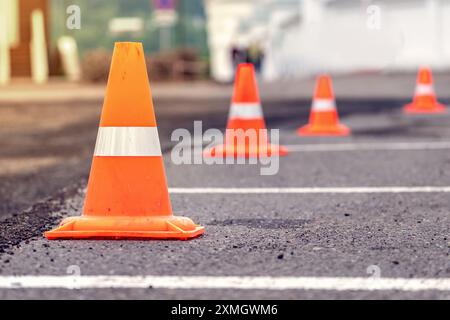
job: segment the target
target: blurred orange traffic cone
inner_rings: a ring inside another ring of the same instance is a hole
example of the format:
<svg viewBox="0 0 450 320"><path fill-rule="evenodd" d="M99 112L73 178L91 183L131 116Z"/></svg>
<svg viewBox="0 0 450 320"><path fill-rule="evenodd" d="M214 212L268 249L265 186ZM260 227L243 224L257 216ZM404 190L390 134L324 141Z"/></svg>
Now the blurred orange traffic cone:
<svg viewBox="0 0 450 320"><path fill-rule="evenodd" d="M433 83L432 72L430 68L426 67L421 67L418 74L414 97L413 102L405 106L404 107L404 112L409 113L441 113L446 112L446 107L438 102L436 96L434 89Z"/></svg>
<svg viewBox="0 0 450 320"><path fill-rule="evenodd" d="M281 146L270 144L263 115L256 81L254 68L252 64L243 63L239 65L236 73L232 103L230 109L225 139L225 144L212 147L204 152L204 157L242 157L283 156L287 154L287 149Z"/></svg>
<svg viewBox="0 0 450 320"><path fill-rule="evenodd" d="M75 239L96 238L120 239L133 238L185 239L198 236L204 232L204 228L197 225L189 218L173 216L166 179L147 73L144 58L142 43L116 43L114 51L106 93L83 212L83 216L64 219L59 227L44 234L49 240L69 238Z"/></svg>
<svg viewBox="0 0 450 320"><path fill-rule="evenodd" d="M336 107L331 78L327 75L320 75L317 80L309 121L309 124L298 129L298 134L302 136L344 136L349 135L351 131L349 128L339 123L339 116Z"/></svg>

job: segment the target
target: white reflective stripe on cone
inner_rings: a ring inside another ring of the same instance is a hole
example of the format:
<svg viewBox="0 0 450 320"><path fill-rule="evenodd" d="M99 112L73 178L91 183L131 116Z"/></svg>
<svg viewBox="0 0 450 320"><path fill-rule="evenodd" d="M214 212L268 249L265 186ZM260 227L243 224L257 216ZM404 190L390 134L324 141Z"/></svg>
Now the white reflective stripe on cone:
<svg viewBox="0 0 450 320"><path fill-rule="evenodd" d="M432 85L426 85L420 84L416 86L416 90L415 91L416 95L430 95L434 94L434 89Z"/></svg>
<svg viewBox="0 0 450 320"><path fill-rule="evenodd" d="M258 118L258 119L263 117L263 114L261 106L259 103L233 103L230 108L229 118L232 119L253 119Z"/></svg>
<svg viewBox="0 0 450 320"><path fill-rule="evenodd" d="M156 127L100 127L98 133L94 156L162 156L160 145L158 132Z"/></svg>
<svg viewBox="0 0 450 320"><path fill-rule="evenodd" d="M316 99L313 101L313 105L312 107L314 111L330 111L335 110L335 104L333 100L329 99Z"/></svg>

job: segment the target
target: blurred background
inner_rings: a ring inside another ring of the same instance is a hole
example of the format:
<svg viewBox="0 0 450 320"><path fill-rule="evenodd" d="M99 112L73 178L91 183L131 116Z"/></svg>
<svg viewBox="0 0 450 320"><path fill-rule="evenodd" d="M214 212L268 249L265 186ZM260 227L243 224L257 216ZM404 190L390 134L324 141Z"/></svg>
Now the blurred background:
<svg viewBox="0 0 450 320"><path fill-rule="evenodd" d="M83 80L96 81L105 80L108 73L110 55L115 41L143 41L146 52L151 56L150 62L156 79L167 80L177 77L184 73L193 73L197 76L206 74L208 54L204 8L201 0L178 1L134 0L127 1L113 0L77 0L73 1L59 0L2 0L1 19L7 28L0 29L4 34L1 38L6 40L10 52L11 78L33 77L33 71L39 73L38 67L33 68L33 52L40 64L45 64L44 69L51 76L66 76L71 80Z"/></svg>
<svg viewBox="0 0 450 320"><path fill-rule="evenodd" d="M264 80L272 81L302 77L324 71L338 73L377 71L414 71L420 63L430 65L436 70L444 70L450 67L450 43L444 40L450 37L450 1L441 0L192 0L0 0L0 61L1 83L7 83L11 79L30 78L37 82L45 82L50 77L64 77L69 80L104 81L107 75L111 50L115 41L143 41L152 79L162 81L210 78L218 82L232 82L235 64L241 61L254 62Z"/></svg>

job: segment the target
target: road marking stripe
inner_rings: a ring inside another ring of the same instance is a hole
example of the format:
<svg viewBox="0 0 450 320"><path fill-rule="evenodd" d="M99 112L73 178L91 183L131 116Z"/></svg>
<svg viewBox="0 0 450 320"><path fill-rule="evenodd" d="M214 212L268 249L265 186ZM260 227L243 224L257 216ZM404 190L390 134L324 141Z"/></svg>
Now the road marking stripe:
<svg viewBox="0 0 450 320"><path fill-rule="evenodd" d="M326 187L299 188L293 187L289 188L169 188L169 192L173 194L353 194L376 193L450 193L450 186L441 186L403 187Z"/></svg>
<svg viewBox="0 0 450 320"><path fill-rule="evenodd" d="M292 145L284 145L290 152L315 152L338 151L379 150L418 150L439 150L450 149L450 141L436 141L434 142L404 142L382 143L349 143L327 144L314 144Z"/></svg>
<svg viewBox="0 0 450 320"><path fill-rule="evenodd" d="M96 145L94 153L95 156L161 156L161 151L157 127L100 127L98 132Z"/></svg>
<svg viewBox="0 0 450 320"><path fill-rule="evenodd" d="M15 289L19 288L36 289L44 288L89 289L116 288L142 288L177 289L231 289L254 290L323 290L344 291L348 290L369 291L389 290L414 291L434 290L439 291L450 291L450 278L435 279L403 278L363 278L341 277L241 277L234 276L230 277L199 276L1 276L0 281L0 289Z"/></svg>

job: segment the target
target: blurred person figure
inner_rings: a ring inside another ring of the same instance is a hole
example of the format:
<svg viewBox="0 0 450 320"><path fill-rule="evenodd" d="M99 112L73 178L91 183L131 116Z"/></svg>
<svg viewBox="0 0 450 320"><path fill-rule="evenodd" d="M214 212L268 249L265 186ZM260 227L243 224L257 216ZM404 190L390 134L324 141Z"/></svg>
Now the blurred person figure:
<svg viewBox="0 0 450 320"><path fill-rule="evenodd" d="M246 51L247 51L243 46L236 43L234 43L231 47L231 57L233 65L234 71L235 73L237 69L237 66L241 63L247 62L246 61L247 59L246 54L247 56Z"/></svg>
<svg viewBox="0 0 450 320"><path fill-rule="evenodd" d="M247 62L253 64L258 75L260 75L262 71L262 68L264 56L264 52L260 43L256 41L255 41L253 42L252 42L247 51Z"/></svg>

